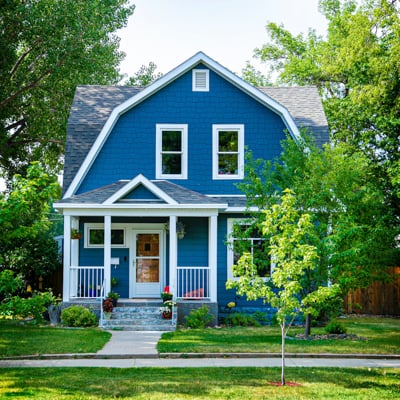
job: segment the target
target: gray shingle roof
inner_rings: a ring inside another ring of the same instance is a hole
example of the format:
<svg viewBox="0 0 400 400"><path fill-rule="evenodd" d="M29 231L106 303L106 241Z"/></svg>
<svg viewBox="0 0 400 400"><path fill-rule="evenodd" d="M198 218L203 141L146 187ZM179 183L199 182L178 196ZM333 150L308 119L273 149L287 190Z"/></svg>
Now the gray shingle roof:
<svg viewBox="0 0 400 400"><path fill-rule="evenodd" d="M159 181L153 180L152 183L174 200L179 204L184 205L188 205L192 204L201 205L217 206L221 204L227 204L227 200L223 198L214 198L203 195L199 193L183 187L167 181ZM62 200L61 203L70 204L101 204L125 186L129 182L125 180L121 180L112 184L101 187L94 190L67 198ZM131 200L132 203L139 204L145 204L149 203L154 204L154 199L152 198L147 201L146 199L136 200ZM165 203L162 199L160 203Z"/></svg>
<svg viewBox="0 0 400 400"><path fill-rule="evenodd" d="M227 201L222 201L204 195L194 191L186 188L167 181L152 181L157 187L163 191L172 198L179 204L223 204Z"/></svg>
<svg viewBox="0 0 400 400"><path fill-rule="evenodd" d="M281 104L288 110L297 126L300 128L308 128L314 135L317 145L321 146L329 141L329 136L328 123L323 108L320 96L319 97L318 89L314 86L304 86L300 87L270 87L260 88L260 90Z"/></svg>
<svg viewBox="0 0 400 400"><path fill-rule="evenodd" d="M67 127L67 135L63 183L64 192L67 190L79 168L111 113L114 108L140 92L144 88L124 86L78 86L75 95L72 105ZM313 87L267 87L260 90L285 107L289 111L298 127L308 127L314 134L318 145L325 143L329 140L328 126L317 89Z"/></svg>

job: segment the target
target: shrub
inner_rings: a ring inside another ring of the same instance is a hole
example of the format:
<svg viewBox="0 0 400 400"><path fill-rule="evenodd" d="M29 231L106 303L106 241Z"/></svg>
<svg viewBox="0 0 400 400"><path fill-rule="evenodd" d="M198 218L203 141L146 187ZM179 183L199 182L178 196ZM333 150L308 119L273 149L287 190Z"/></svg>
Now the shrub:
<svg viewBox="0 0 400 400"><path fill-rule="evenodd" d="M0 314L3 315L9 316L13 318L24 318L31 317L37 322L43 322L43 315L49 305L53 303L55 298L50 290L45 292L35 292L32 297L28 298L23 298L19 296L14 296L6 298L2 303L0 307Z"/></svg>
<svg viewBox="0 0 400 400"><path fill-rule="evenodd" d="M74 305L76 306L71 306L62 310L61 317L61 321L64 325L72 327L84 327L93 326L97 325L97 319L94 313L84 307L79 305Z"/></svg>
<svg viewBox="0 0 400 400"><path fill-rule="evenodd" d="M245 314L239 313L235 313L233 314L228 316L226 319L229 325L234 326L250 326L257 327L261 326L261 325L253 316Z"/></svg>
<svg viewBox="0 0 400 400"><path fill-rule="evenodd" d="M207 306L203 305L203 306L197 309L193 309L189 314L190 315L185 316L185 321L184 326L188 328L192 328L195 329L199 328L203 329L213 320L213 316L209 313L209 309Z"/></svg>
<svg viewBox="0 0 400 400"><path fill-rule="evenodd" d="M343 334L347 333L347 328L336 320L332 320L325 328L325 331L329 334Z"/></svg>

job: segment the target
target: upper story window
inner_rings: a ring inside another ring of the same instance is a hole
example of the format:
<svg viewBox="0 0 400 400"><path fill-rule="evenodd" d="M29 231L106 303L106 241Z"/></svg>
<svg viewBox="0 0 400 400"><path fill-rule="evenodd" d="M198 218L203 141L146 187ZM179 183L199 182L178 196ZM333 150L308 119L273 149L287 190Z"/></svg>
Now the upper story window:
<svg viewBox="0 0 400 400"><path fill-rule="evenodd" d="M187 143L188 127L184 124L170 124L166 125L158 124L156 126L156 178L183 179L187 179Z"/></svg>
<svg viewBox="0 0 400 400"><path fill-rule="evenodd" d="M270 278L274 265L268 254L268 242L257 229L250 226L250 224L245 221L238 219L228 219L228 231L227 262L228 266L227 275L228 279L234 279L232 270L232 266L236 264L244 252L250 253L254 263L257 267L258 276L266 279Z"/></svg>
<svg viewBox="0 0 400 400"><path fill-rule="evenodd" d="M209 70L205 69L194 69L192 72L192 89L193 91L197 91L208 92L209 90Z"/></svg>
<svg viewBox="0 0 400 400"><path fill-rule="evenodd" d="M242 179L244 174L244 125L213 125L213 179Z"/></svg>

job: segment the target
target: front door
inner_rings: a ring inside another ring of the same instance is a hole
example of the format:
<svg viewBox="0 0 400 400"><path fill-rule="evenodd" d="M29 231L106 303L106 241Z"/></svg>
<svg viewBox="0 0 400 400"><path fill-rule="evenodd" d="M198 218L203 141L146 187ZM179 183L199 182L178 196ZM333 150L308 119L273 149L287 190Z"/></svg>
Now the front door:
<svg viewBox="0 0 400 400"><path fill-rule="evenodd" d="M162 277L162 231L138 231L140 230L134 232L133 256L133 268L131 276L131 280L132 284L131 289L131 297L160 297Z"/></svg>

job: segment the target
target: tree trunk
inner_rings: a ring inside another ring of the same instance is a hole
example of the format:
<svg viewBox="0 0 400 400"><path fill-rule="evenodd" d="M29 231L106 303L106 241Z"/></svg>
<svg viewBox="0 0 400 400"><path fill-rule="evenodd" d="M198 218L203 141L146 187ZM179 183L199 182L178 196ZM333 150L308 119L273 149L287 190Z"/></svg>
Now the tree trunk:
<svg viewBox="0 0 400 400"><path fill-rule="evenodd" d="M285 326L284 322L281 326L282 345L281 346L282 351L281 360L281 385L284 386L285 384Z"/></svg>
<svg viewBox="0 0 400 400"><path fill-rule="evenodd" d="M304 335L306 337L308 337L311 333L311 314L306 314L305 326Z"/></svg>

